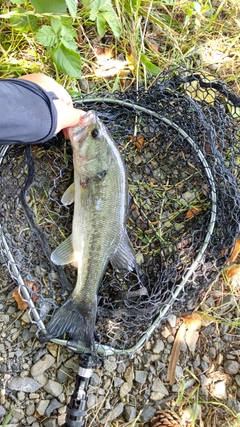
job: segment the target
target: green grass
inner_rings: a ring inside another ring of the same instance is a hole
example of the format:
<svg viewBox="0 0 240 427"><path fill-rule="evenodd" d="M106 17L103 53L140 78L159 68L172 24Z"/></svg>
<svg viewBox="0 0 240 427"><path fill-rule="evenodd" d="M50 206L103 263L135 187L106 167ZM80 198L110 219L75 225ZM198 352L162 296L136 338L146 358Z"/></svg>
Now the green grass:
<svg viewBox="0 0 240 427"><path fill-rule="evenodd" d="M32 72L40 71L54 77L73 93L82 89L83 85L80 80L85 79L84 90L101 89L114 90L119 88L123 90L133 84L143 84L150 76L154 76L170 65L184 64L213 72L233 85L235 89L240 89L236 80L240 74L240 43L239 39L240 27L239 21L240 9L238 0L218 1L201 0L194 2L183 0L148 1L134 0L118 0L99 2L100 6L108 3L108 14L101 9L94 10L90 2L81 2L75 17L71 17L69 12L49 14L35 9L30 2L16 1L20 6L11 1L3 0L0 21L0 77L17 76ZM68 46L67 59L71 64L66 65L64 69L61 60L65 54ZM64 44L64 50L60 51Z"/></svg>

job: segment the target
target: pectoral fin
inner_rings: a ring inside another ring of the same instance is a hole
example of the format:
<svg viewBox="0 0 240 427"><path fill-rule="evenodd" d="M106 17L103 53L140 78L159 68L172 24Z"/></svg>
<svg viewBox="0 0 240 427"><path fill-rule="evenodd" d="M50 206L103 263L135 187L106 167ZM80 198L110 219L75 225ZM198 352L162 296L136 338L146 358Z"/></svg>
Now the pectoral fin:
<svg viewBox="0 0 240 427"><path fill-rule="evenodd" d="M62 204L66 206L72 204L74 202L75 198L75 187L73 182L67 189L64 193L61 200Z"/></svg>
<svg viewBox="0 0 240 427"><path fill-rule="evenodd" d="M128 237L126 232L124 232L120 241L120 242L111 258L110 257L110 261L114 269L118 271L131 271L137 268L137 265L134 252L130 241Z"/></svg>
<svg viewBox="0 0 240 427"><path fill-rule="evenodd" d="M108 159L104 159L100 160L100 159L96 157L88 161L85 165L85 170L86 176L90 179L94 178L95 179L101 179L107 174L109 167L109 163Z"/></svg>
<svg viewBox="0 0 240 427"><path fill-rule="evenodd" d="M70 235L67 239L62 242L52 253L51 256L51 260L54 264L59 265L66 265L72 263L74 263L75 259L75 257L72 245L72 235Z"/></svg>

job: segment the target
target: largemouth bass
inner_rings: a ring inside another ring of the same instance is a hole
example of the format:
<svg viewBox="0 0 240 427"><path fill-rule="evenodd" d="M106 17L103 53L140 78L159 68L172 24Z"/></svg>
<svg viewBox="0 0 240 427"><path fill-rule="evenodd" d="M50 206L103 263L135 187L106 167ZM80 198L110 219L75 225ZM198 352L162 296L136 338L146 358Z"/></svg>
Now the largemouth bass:
<svg viewBox="0 0 240 427"><path fill-rule="evenodd" d="M68 205L74 202L74 209L72 227L72 233L51 255L52 262L58 265L73 264L77 267L78 271L76 286L70 298L53 316L47 328L48 333L44 340L55 338L67 332L71 335L74 340L80 340L88 349L93 342L96 318L98 289L109 262L110 261L114 269L119 271L124 270L131 271L137 268L134 252L126 231L126 220L128 205L128 187L125 167L118 148L106 128L92 110L82 117L80 125L70 129L69 135L73 150L74 182L66 191L62 198L62 204Z"/></svg>

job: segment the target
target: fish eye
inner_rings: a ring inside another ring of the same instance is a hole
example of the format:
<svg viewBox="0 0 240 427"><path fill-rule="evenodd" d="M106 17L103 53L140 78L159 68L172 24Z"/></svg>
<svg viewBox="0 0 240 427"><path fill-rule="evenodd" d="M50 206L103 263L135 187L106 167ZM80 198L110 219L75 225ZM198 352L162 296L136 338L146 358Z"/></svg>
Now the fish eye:
<svg viewBox="0 0 240 427"><path fill-rule="evenodd" d="M92 130L91 134L93 138L98 138L100 136L100 132L99 129L96 128Z"/></svg>

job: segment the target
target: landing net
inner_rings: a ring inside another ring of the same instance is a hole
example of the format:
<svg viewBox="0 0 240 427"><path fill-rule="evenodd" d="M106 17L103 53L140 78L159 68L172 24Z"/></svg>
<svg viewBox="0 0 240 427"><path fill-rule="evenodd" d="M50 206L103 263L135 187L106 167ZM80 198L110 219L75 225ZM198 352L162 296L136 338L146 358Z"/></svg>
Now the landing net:
<svg viewBox="0 0 240 427"><path fill-rule="evenodd" d="M109 266L98 291L98 307L95 340L96 352L102 356L115 353L132 354L148 340L155 328L172 313L179 315L193 310L209 286L226 264L240 232L240 98L226 85L210 76L192 70L174 69L163 73L145 89L82 96L75 100L75 105L85 110L95 110L104 122L118 146L126 164L129 184L129 212L127 224L128 232L142 272L141 279L134 273L118 274ZM76 270L70 266L58 267L50 262L50 254L71 232L73 207L65 207L60 202L62 195L73 179L72 153L70 143L57 138L39 146L11 146L2 148L0 155L1 204L0 215L1 249L3 260L11 276L17 282L21 296L28 304L31 319L43 334L52 315L66 300L75 286L76 280ZM62 337L56 341L80 352L87 351L71 341L71 337Z"/></svg>

